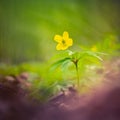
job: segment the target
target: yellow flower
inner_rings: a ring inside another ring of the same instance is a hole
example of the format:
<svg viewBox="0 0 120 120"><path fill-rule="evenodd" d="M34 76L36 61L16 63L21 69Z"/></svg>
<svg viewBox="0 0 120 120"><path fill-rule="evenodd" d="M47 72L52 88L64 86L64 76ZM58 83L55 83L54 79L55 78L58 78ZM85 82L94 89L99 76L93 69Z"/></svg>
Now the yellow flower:
<svg viewBox="0 0 120 120"><path fill-rule="evenodd" d="M91 50L94 52L98 51L97 50L97 48L94 44L94 46L92 46Z"/></svg>
<svg viewBox="0 0 120 120"><path fill-rule="evenodd" d="M58 43L56 47L57 50L64 50L73 45L73 41L70 37L69 39L69 35L68 32L64 31L63 36L59 35L56 35L54 36L54 40Z"/></svg>

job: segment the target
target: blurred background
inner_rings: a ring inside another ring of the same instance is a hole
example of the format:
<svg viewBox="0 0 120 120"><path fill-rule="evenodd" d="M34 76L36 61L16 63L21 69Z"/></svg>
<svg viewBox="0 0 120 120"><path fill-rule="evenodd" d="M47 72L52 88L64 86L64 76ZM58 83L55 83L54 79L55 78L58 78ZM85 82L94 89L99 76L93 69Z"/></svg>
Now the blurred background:
<svg viewBox="0 0 120 120"><path fill-rule="evenodd" d="M5 84L10 82L10 85L16 81L18 81L21 76L26 79L28 83L22 82L20 83L22 87L26 89L30 89L30 96L34 96L44 100L55 94L59 91L67 86L71 85L76 84L76 72L73 64L68 65L65 69L65 64L63 69L59 68L53 71L50 71L51 65L59 59L65 58L64 52L55 50L57 44L54 40L54 36L57 34L62 35L64 31L69 31L69 36L73 39L74 43L70 50L77 51L85 50L105 53L107 55L99 56L103 58L103 62L99 62L92 58L88 58L88 60L82 60L79 64L79 69L80 83L83 87L85 91L89 90L93 86L100 83L99 81L105 80L103 77L105 72L111 70L110 66L114 66L111 62L106 64L106 59L117 58L118 62L119 61L118 57L120 52L120 22L119 15L120 7L120 0L0 0L0 83ZM119 70L119 65L113 68ZM112 63L118 63L113 60Z"/></svg>
<svg viewBox="0 0 120 120"><path fill-rule="evenodd" d="M120 27L120 23L119 16L120 7L119 9L120 1L118 0L50 0L52 1L46 0L0 0L0 62L10 64L16 64L24 62L29 62L33 61L42 62L49 60L54 54L58 53L55 48L56 44L53 39L55 34L59 34L62 35L63 31L68 31L71 37L74 41L74 46L70 49L75 49L81 46L90 47L98 44L103 42L103 41L108 35L110 39L116 39L119 44ZM105 52L107 49L102 50Z"/></svg>

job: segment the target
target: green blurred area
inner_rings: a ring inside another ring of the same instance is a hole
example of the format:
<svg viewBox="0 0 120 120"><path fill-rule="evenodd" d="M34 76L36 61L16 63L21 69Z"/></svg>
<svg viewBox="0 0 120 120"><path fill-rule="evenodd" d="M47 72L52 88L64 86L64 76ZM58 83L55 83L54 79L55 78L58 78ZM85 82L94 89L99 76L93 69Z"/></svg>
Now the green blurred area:
<svg viewBox="0 0 120 120"><path fill-rule="evenodd" d="M105 37L109 34L114 35L119 38L120 32L119 8L120 0L100 0L102 1L96 0L50 0L52 1L46 0L1 0L0 3L0 62L7 63L20 63L24 62L37 61L42 62L50 59L54 54L59 53L55 49L56 44L53 40L55 34L62 34L64 30L69 32L70 36L74 41L74 45L72 49L75 49L81 46L92 46L99 42L102 42Z"/></svg>

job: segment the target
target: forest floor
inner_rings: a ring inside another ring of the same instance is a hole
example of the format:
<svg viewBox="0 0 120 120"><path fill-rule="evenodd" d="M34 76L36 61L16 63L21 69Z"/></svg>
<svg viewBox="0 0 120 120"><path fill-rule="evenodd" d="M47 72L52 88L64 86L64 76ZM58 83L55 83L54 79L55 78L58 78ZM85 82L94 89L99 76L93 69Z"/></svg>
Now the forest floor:
<svg viewBox="0 0 120 120"><path fill-rule="evenodd" d="M92 88L88 94L82 94L78 93L75 89L71 87L67 90L58 94L50 99L47 103L41 104L43 103L36 103L32 101L29 101L25 96L25 92L18 87L16 83L8 85L9 84L0 84L0 120L120 120L120 59L114 59L114 60L104 63L104 68L105 69L97 71L101 74L103 74L102 81L103 81L100 86L95 86L97 87Z"/></svg>

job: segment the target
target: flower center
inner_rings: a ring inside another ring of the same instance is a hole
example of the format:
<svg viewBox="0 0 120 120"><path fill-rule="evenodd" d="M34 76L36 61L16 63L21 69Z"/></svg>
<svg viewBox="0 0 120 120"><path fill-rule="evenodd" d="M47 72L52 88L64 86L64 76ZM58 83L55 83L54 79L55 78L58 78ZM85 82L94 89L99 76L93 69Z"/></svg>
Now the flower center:
<svg viewBox="0 0 120 120"><path fill-rule="evenodd" d="M66 43L65 40L62 40L62 44L65 44Z"/></svg>

